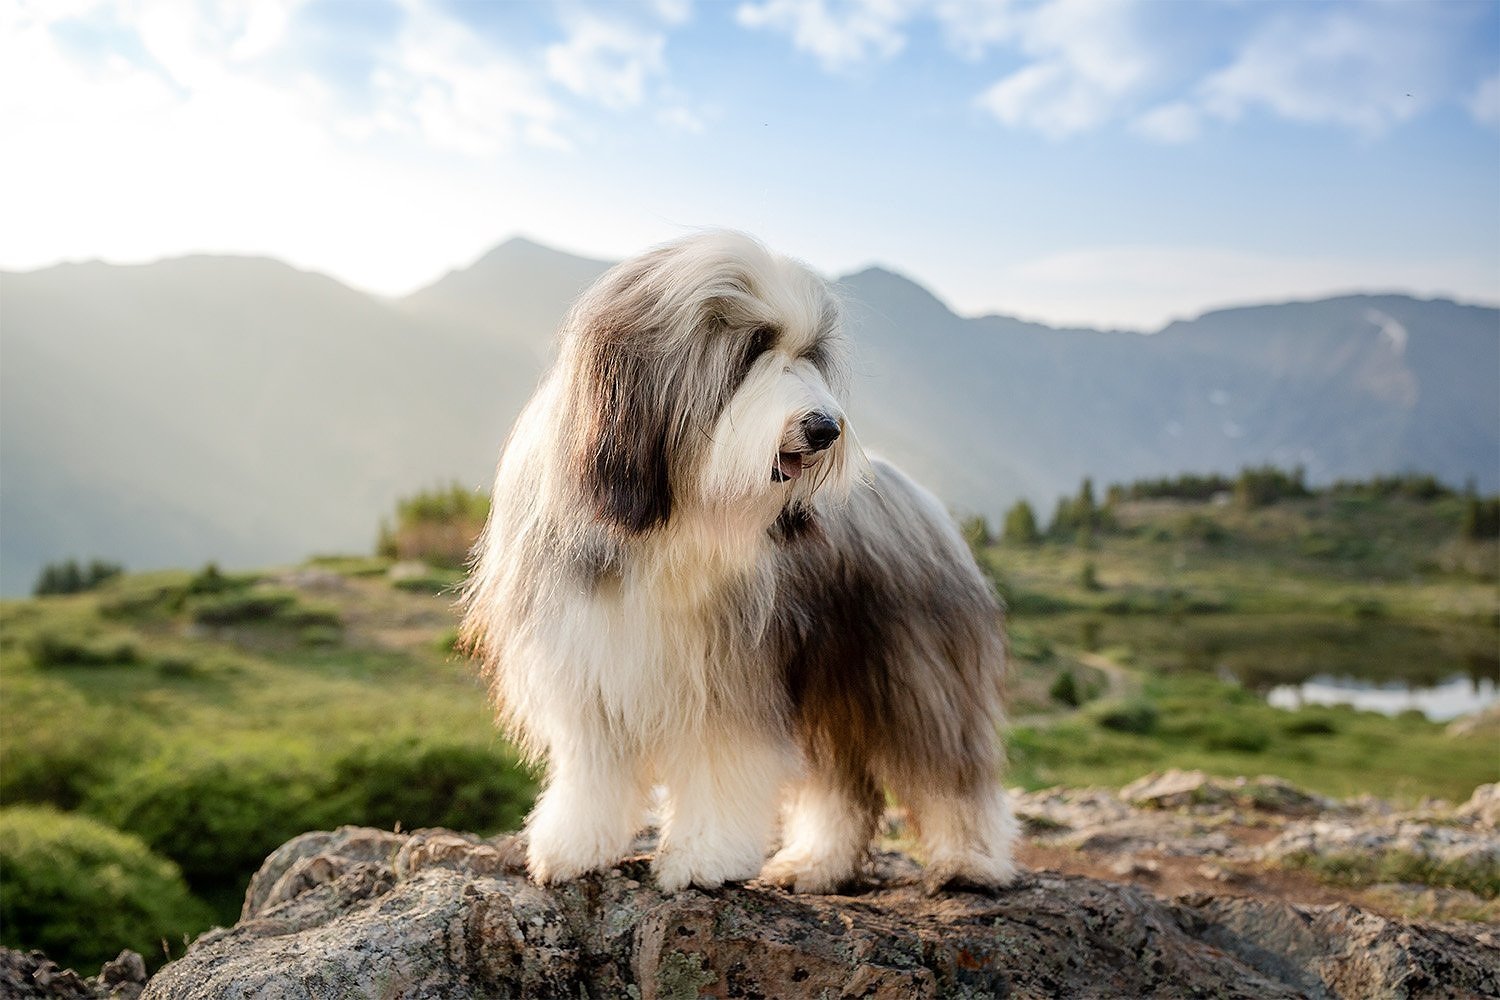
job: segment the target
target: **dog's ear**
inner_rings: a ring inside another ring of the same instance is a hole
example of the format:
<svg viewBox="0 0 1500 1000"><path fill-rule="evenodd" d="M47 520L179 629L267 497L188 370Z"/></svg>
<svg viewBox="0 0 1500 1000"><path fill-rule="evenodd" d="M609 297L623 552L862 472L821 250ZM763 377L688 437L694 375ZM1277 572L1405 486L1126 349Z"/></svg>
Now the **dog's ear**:
<svg viewBox="0 0 1500 1000"><path fill-rule="evenodd" d="M669 463L671 407L664 393L662 364L643 353L640 343L597 329L583 343L579 389L575 412L580 424L573 461L586 498L592 501L599 517L618 529L638 534L667 523L672 511L672 489Z"/></svg>

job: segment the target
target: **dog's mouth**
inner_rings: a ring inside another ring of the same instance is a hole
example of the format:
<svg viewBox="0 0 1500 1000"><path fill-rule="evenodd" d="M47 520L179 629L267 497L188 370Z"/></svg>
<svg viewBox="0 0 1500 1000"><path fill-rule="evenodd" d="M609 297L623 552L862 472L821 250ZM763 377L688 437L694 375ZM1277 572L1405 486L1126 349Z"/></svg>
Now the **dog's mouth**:
<svg viewBox="0 0 1500 1000"><path fill-rule="evenodd" d="M776 463L771 470L771 481L776 483L793 482L818 463L820 453L794 452L778 452Z"/></svg>

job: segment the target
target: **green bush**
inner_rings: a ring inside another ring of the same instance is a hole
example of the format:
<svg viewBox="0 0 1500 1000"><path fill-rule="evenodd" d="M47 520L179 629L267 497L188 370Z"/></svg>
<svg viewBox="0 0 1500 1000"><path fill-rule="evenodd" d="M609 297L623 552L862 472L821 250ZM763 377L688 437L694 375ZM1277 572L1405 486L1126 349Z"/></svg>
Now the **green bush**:
<svg viewBox="0 0 1500 1000"><path fill-rule="evenodd" d="M1159 719L1159 712L1154 704L1141 698L1127 701L1113 700L1095 704L1090 710L1090 717L1097 726L1114 731L1144 735L1152 733L1156 729Z"/></svg>
<svg viewBox="0 0 1500 1000"><path fill-rule="evenodd" d="M1084 701L1084 695L1072 670L1065 670L1058 676L1049 689L1049 695L1053 700L1072 707L1078 707Z"/></svg>
<svg viewBox="0 0 1500 1000"><path fill-rule="evenodd" d="M1283 723L1282 729L1287 735L1296 736L1333 735L1339 732L1339 725L1336 719L1330 715L1320 712L1312 712L1303 710L1297 713Z"/></svg>
<svg viewBox="0 0 1500 1000"><path fill-rule="evenodd" d="M1212 729L1207 735L1204 743L1209 750L1228 751L1246 753L1261 753L1269 747L1271 742L1271 735L1267 729L1248 719L1228 719Z"/></svg>
<svg viewBox="0 0 1500 1000"><path fill-rule="evenodd" d="M1016 502L1006 513L1003 524L1002 537L1007 543L1031 545L1040 540L1040 531L1034 510L1024 498Z"/></svg>
<svg viewBox="0 0 1500 1000"><path fill-rule="evenodd" d="M211 756L185 748L136 765L120 773L110 785L89 798L84 808L145 841L152 849L176 862L195 892L218 897L241 890L269 852L297 834L326 825L326 816L319 803L318 776L309 766L283 755L245 752Z"/></svg>
<svg viewBox="0 0 1500 1000"><path fill-rule="evenodd" d="M195 599L191 605L193 619L201 624L215 626L271 623L290 613L298 600L293 592L278 590L260 590L256 591L226 591Z"/></svg>
<svg viewBox="0 0 1500 1000"><path fill-rule="evenodd" d="M89 974L124 948L135 949L151 960L161 956L161 941L177 942L208 927L212 917L203 904L191 896L177 866L151 852L140 840L90 818L43 807L19 806L0 809L0 864L5 874L0 886L0 941L14 948L43 950L56 961Z"/></svg>
<svg viewBox="0 0 1500 1000"><path fill-rule="evenodd" d="M4 689L5 723L0 728L0 803L49 803L64 809L76 808L94 787L101 783L131 744L130 727L110 711L92 706L74 687L34 676L6 677Z"/></svg>
<svg viewBox="0 0 1500 1000"><path fill-rule="evenodd" d="M434 825L485 833L517 829L535 795L535 784L513 756L499 751L456 743L425 743L410 738L360 747L335 761L326 804L333 824L349 823L391 829L398 823L405 829Z"/></svg>
<svg viewBox="0 0 1500 1000"><path fill-rule="evenodd" d="M84 567L75 560L45 565L33 588L33 596L66 595L94 589L103 583L123 573L123 567L117 564L95 559Z"/></svg>
<svg viewBox="0 0 1500 1000"><path fill-rule="evenodd" d="M127 634L94 635L85 632L57 629L46 629L37 633L30 642L28 650L33 661L39 668L61 667L129 665L139 661L139 652L133 637Z"/></svg>

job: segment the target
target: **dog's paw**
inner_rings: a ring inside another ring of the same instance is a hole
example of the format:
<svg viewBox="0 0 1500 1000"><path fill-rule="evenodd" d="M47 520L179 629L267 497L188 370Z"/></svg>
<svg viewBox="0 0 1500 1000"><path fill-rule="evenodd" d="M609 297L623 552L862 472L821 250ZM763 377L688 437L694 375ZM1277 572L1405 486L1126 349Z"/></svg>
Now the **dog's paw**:
<svg viewBox="0 0 1500 1000"><path fill-rule="evenodd" d="M848 860L829 856L818 857L794 850L784 849L770 859L760 871L760 880L804 894L825 894L832 893L852 882L856 875L856 865Z"/></svg>
<svg viewBox="0 0 1500 1000"><path fill-rule="evenodd" d="M539 884L547 885L574 880L588 873L609 868L617 857L594 851L570 851L555 844L548 846L532 835L526 847L526 870L530 877Z"/></svg>
<svg viewBox="0 0 1500 1000"><path fill-rule="evenodd" d="M756 875L758 866L699 856L667 845L659 849L651 864L652 872L659 888L665 891L674 892L692 886L702 889L716 889L727 883L748 881Z"/></svg>
<svg viewBox="0 0 1500 1000"><path fill-rule="evenodd" d="M925 867L922 876L922 884L926 894L932 896L947 890L993 893L1012 884L1016 878L1017 872L1013 859L974 854L934 860Z"/></svg>

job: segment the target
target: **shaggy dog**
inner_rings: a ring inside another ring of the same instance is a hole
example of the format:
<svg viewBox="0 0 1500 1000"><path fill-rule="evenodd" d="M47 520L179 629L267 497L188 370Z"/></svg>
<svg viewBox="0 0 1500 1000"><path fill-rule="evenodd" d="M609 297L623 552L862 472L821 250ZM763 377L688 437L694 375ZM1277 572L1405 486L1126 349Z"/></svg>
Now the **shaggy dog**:
<svg viewBox="0 0 1500 1000"><path fill-rule="evenodd" d="M999 777L1004 647L998 607L942 505L893 466L864 457L844 416L840 311L824 280L740 233L706 232L678 240L614 267L583 295L564 323L558 359L519 418L501 456L489 520L463 598L463 641L482 662L501 720L529 758L547 762L546 784L526 824L528 870L544 883L611 866L628 850L656 785L664 790L654 877L667 890L761 877L804 892L828 892L860 873L888 789L908 807L927 858L926 884L1002 885L1011 879L1014 824ZM780 851L766 862L781 806Z"/></svg>

